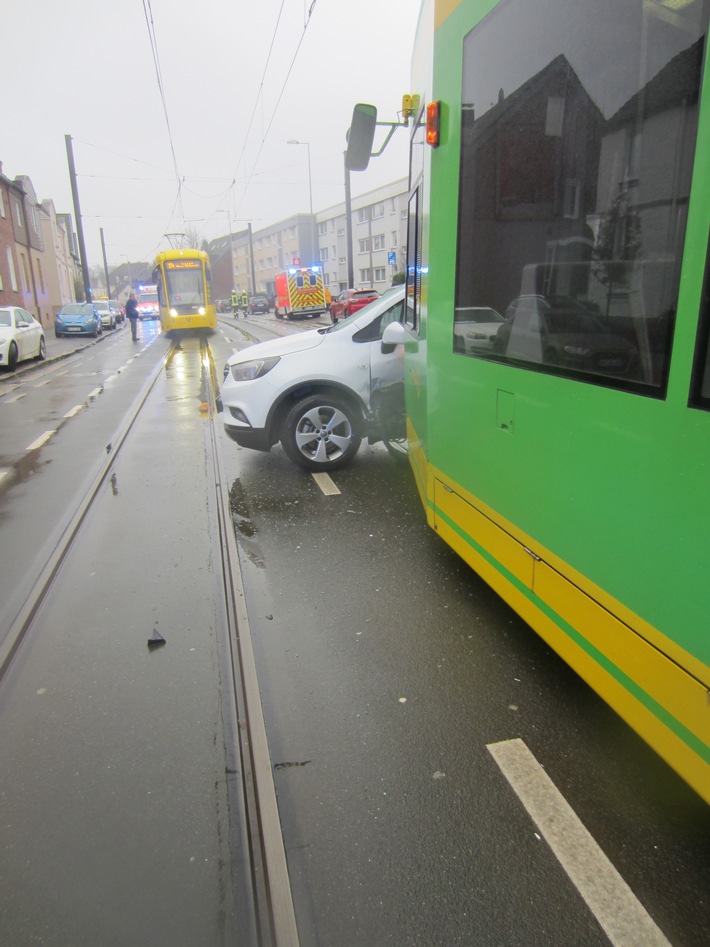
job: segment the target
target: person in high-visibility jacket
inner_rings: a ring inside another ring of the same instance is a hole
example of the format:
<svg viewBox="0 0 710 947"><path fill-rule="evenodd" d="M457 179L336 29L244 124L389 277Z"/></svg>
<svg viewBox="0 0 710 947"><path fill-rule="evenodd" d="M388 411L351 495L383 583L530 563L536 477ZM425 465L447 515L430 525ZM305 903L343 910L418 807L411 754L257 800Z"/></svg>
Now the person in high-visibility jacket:
<svg viewBox="0 0 710 947"><path fill-rule="evenodd" d="M233 288L231 295L231 305L234 318L238 318L239 314L240 297L237 291Z"/></svg>
<svg viewBox="0 0 710 947"><path fill-rule="evenodd" d="M241 296L241 307L243 310L245 318L248 313L249 297L247 292L243 292Z"/></svg>

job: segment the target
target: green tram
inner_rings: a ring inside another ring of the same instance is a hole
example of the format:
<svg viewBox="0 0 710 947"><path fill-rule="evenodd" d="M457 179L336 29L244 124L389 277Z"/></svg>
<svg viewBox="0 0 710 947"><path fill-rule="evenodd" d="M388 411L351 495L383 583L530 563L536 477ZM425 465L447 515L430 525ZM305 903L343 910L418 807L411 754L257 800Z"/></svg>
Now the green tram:
<svg viewBox="0 0 710 947"><path fill-rule="evenodd" d="M409 455L429 523L706 801L710 801L710 268L708 257L710 206L710 71L707 43L709 0L425 0L421 10L413 61L405 375Z"/></svg>

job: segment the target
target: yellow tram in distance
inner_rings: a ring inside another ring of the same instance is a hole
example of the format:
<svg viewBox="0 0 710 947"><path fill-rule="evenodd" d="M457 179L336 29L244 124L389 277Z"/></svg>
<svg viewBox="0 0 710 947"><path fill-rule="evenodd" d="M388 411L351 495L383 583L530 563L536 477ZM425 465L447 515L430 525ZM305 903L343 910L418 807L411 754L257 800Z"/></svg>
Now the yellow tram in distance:
<svg viewBox="0 0 710 947"><path fill-rule="evenodd" d="M161 325L163 330L216 329L216 307L212 299L210 263L206 252L195 249L165 250L156 256L153 281L157 285Z"/></svg>

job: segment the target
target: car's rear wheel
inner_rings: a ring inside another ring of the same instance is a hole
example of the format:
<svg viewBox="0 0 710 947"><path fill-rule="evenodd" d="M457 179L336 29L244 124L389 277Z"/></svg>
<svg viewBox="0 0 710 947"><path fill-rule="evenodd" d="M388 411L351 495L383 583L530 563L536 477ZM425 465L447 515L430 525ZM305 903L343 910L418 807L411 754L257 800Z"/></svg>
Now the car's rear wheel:
<svg viewBox="0 0 710 947"><path fill-rule="evenodd" d="M361 443L361 420L356 410L343 398L338 396L314 394L296 402L284 417L281 429L281 443L285 452L291 461L304 469L312 471L328 471L344 466L354 457Z"/></svg>
<svg viewBox="0 0 710 947"><path fill-rule="evenodd" d="M43 335L40 340L38 352L37 359L41 361L46 359L46 341Z"/></svg>

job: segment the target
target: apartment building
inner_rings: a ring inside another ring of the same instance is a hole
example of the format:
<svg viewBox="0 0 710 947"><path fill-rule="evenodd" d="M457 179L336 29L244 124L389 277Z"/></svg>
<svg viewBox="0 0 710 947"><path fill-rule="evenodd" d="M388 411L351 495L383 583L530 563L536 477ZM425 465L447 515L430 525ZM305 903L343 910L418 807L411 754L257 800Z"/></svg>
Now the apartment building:
<svg viewBox="0 0 710 947"><path fill-rule="evenodd" d="M373 288L381 292L390 286L395 273L403 271L405 267L407 228L407 179L403 178L351 199L352 222L353 288ZM325 282L333 296L349 287L346 208L344 202L316 213L320 262L323 268Z"/></svg>
<svg viewBox="0 0 710 947"><path fill-rule="evenodd" d="M293 265L307 266L317 262L323 267L325 283L334 296L349 287L346 208L343 202L312 215L299 214L257 231L243 231L231 235L231 263L229 259L229 238L225 236L213 240L208 247L212 265L213 290L215 298L227 298L233 289L274 294L276 274ZM407 228L407 179L403 178L351 199L353 246L353 288L374 288L381 292L391 285L393 275L405 269Z"/></svg>

